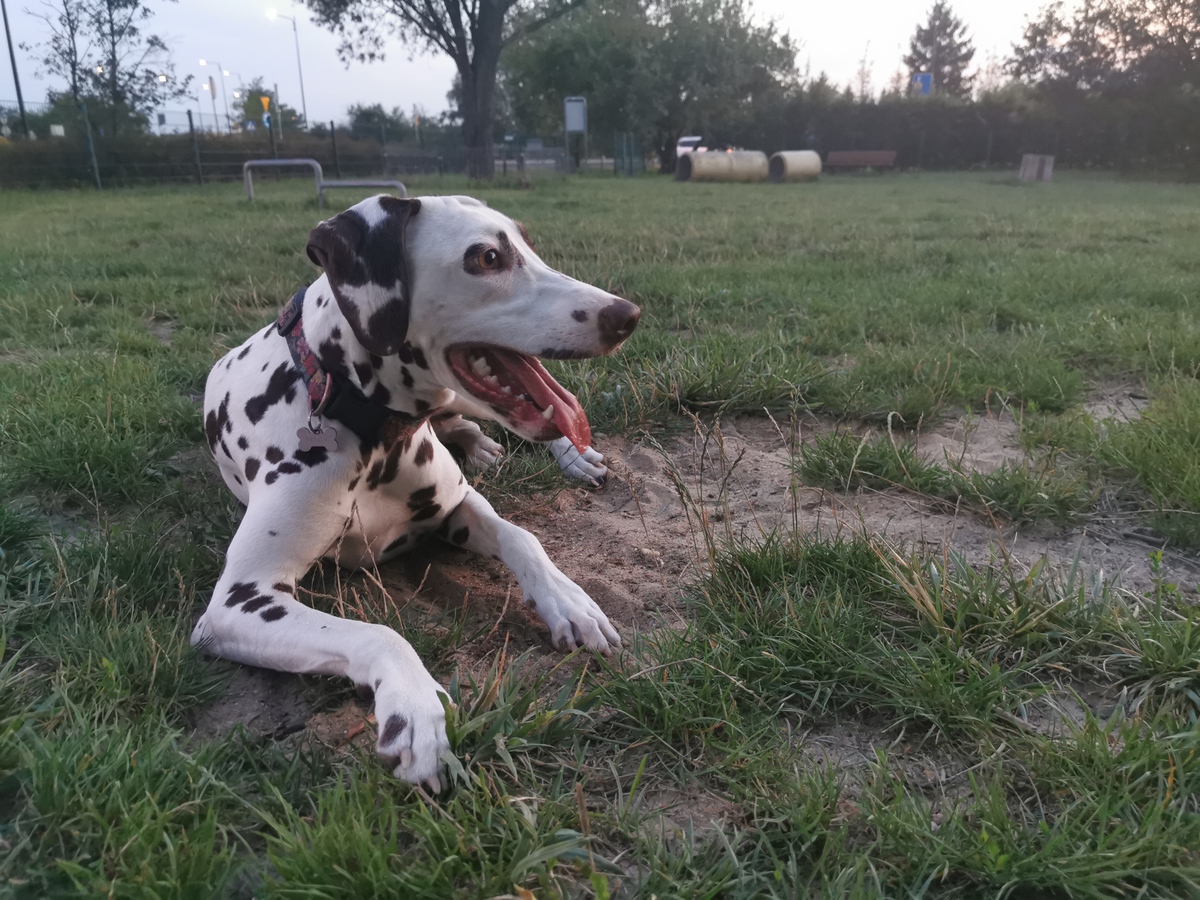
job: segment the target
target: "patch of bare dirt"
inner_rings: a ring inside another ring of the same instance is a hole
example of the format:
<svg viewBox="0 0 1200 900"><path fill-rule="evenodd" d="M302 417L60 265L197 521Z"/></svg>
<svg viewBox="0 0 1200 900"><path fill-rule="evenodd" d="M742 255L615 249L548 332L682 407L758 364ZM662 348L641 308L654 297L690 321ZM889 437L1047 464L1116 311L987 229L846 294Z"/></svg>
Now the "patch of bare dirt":
<svg viewBox="0 0 1200 900"><path fill-rule="evenodd" d="M697 426L692 432L641 443L619 436L595 436L612 469L607 485L596 491L569 486L501 508L502 515L535 533L557 565L600 603L622 635L680 626L688 616L681 604L682 590L706 569L708 555L703 526L719 539L756 539L776 529L820 530L824 534L865 532L936 553L948 546L974 565L988 565L1001 544L1015 564L1029 566L1045 555L1055 565L1070 566L1077 556L1084 568L1137 591L1150 589L1152 541L1129 529L1129 523L1090 522L1069 528L996 522L899 490L838 493L807 487L794 477L791 462L796 446L835 426L815 417L788 424L755 417L740 417ZM467 639L450 662L479 678L503 648L510 658L529 650L533 668L557 683L576 676L584 658L565 665L546 640L547 628L523 605L515 577L499 563L448 546L420 550L382 567L379 579L397 605L415 604L437 614L465 615ZM897 754L895 729L841 721L806 734L802 752L842 770L867 766L877 749L887 748L915 782L945 782L956 760L920 747ZM201 713L196 731L216 735L239 721L264 733L284 732L307 715L296 676L254 673L240 676L232 692ZM985 470L1022 458L1016 423L1008 415L962 418L921 435L922 453L960 461L964 467ZM314 739L335 747L373 739L373 727L362 725L370 706L349 700L342 708L310 717L302 740ZM682 800L662 794L661 810L666 823L718 821L730 813L717 798ZM1167 550L1162 561L1165 577L1184 585L1200 584L1200 561L1196 556ZM1053 732L1066 720L1078 720L1082 708L1071 707L1041 713L1031 726ZM1138 399L1128 394L1097 400L1134 414Z"/></svg>

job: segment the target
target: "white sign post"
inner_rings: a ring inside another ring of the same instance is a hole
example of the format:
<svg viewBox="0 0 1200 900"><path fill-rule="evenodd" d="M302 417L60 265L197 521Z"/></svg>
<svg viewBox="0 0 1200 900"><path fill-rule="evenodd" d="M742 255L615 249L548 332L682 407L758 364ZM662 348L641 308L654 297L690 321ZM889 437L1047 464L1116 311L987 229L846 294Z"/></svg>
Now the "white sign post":
<svg viewBox="0 0 1200 900"><path fill-rule="evenodd" d="M578 96L564 98L565 146L569 156L570 148L570 135L575 133L582 134L583 153L581 159L586 163L587 153L587 102L585 97Z"/></svg>

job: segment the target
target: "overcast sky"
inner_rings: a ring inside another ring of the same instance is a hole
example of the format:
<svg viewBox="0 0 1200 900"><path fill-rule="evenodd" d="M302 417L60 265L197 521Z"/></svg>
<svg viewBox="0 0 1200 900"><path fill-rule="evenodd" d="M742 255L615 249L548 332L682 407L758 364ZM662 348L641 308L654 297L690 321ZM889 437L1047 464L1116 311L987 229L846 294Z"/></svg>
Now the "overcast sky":
<svg viewBox="0 0 1200 900"><path fill-rule="evenodd" d="M310 22L305 11L274 0L181 0L177 3L153 3L156 15L148 29L163 36L172 48L177 74L195 74L197 86L213 69L198 66L199 57L218 61L234 74L230 82L262 75L268 84L277 83L282 101L299 109L301 103L291 23L285 20L269 21L265 12L272 6L297 17L308 107L311 120L341 119L350 103L378 103L411 111L417 105L432 113L443 111L455 67L446 57L423 54L409 60L410 49L398 44L389 45L385 62L347 67L336 57L337 38ZM917 22L923 19L933 0L856 0L801 3L790 0L750 0L758 19L773 18L803 44L797 63L814 75L825 70L838 85L852 82L864 53L872 67L874 89L884 88L897 66ZM968 25L977 49L976 62L984 63L989 55L1004 56L1020 35L1023 19L1040 8L1043 0L954 0L953 9ZM7 0L15 44L37 42L45 37L45 24L30 12L38 10L41 0ZM26 100L44 100L50 82L38 77L33 54L17 49L17 61ZM0 66L0 100L14 100L16 95L7 59ZM205 112L211 109L205 94Z"/></svg>

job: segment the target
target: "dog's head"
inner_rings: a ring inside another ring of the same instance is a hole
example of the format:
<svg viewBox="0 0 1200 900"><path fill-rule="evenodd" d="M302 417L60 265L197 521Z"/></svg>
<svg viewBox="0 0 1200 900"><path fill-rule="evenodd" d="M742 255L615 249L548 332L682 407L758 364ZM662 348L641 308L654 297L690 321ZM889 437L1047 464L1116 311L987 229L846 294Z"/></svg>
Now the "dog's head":
<svg viewBox="0 0 1200 900"><path fill-rule="evenodd" d="M613 353L635 329L641 310L627 301L555 271L540 259L522 225L469 197L396 198L379 195L319 224L309 235L308 254L325 272L335 297L359 344L380 358L420 350L429 386L457 391L479 416L495 419L523 437L544 442L565 435L581 449L591 442L587 419L577 399L550 376L537 358L580 359Z"/></svg>

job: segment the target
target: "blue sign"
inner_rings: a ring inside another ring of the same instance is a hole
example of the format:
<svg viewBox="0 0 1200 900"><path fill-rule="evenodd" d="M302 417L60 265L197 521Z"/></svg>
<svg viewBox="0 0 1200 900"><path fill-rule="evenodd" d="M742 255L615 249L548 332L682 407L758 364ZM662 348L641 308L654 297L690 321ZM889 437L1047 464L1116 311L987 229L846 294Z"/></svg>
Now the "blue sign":
<svg viewBox="0 0 1200 900"><path fill-rule="evenodd" d="M269 130L271 127L271 117L270 113L264 112L262 119L263 126Z"/></svg>
<svg viewBox="0 0 1200 900"><path fill-rule="evenodd" d="M915 88L917 93L922 96L929 96L932 91L932 73L915 73L912 78L912 83Z"/></svg>
<svg viewBox="0 0 1200 900"><path fill-rule="evenodd" d="M248 132L252 132L256 131L257 125L256 121L250 120L245 121L245 130Z"/></svg>

